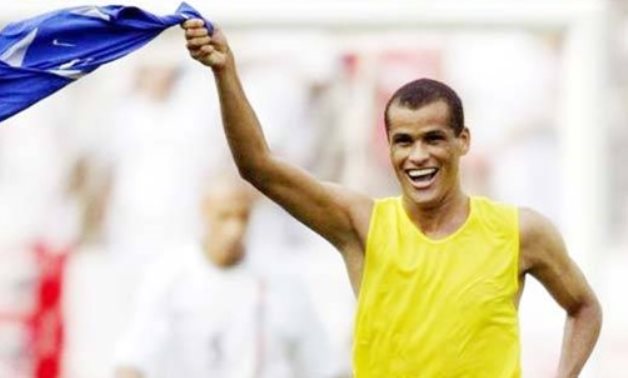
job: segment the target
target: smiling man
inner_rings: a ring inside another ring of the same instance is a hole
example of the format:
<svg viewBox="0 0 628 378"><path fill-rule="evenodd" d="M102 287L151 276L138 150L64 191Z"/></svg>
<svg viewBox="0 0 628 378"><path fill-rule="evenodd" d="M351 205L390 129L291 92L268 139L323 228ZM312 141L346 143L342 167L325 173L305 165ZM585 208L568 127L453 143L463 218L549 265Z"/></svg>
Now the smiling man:
<svg viewBox="0 0 628 378"><path fill-rule="evenodd" d="M334 184L320 182L304 171L273 156L267 145L261 128L240 84L233 55L222 32L217 29L211 37L200 20L188 20L183 24L190 56L212 69L220 100L225 133L240 174L262 192L334 245L342 255L358 302L354 346L354 374L355 378L408 377L521 377L517 308L526 276L531 275L540 281L566 313L565 333L557 377L577 377L593 348L600 330L601 312L597 299L580 271L568 256L558 231L543 217L534 211L466 195L460 185L459 160L469 150L470 132L465 126L461 101L452 89L434 80L422 79L403 86L390 99L385 114L391 161L402 190L401 197L373 199Z"/></svg>

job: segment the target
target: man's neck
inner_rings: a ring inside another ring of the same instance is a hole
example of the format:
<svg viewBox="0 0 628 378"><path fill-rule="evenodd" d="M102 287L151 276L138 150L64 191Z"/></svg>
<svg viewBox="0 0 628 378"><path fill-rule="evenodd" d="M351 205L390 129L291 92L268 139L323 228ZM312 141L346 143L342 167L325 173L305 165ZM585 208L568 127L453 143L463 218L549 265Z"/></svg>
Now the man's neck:
<svg viewBox="0 0 628 378"><path fill-rule="evenodd" d="M404 198L404 207L410 219L415 226L419 228L424 235L438 239L443 238L455 232L464 224L468 217L470 212L470 204L469 197L460 190L457 190L446 196L435 206L422 206L419 204L413 203L410 199Z"/></svg>

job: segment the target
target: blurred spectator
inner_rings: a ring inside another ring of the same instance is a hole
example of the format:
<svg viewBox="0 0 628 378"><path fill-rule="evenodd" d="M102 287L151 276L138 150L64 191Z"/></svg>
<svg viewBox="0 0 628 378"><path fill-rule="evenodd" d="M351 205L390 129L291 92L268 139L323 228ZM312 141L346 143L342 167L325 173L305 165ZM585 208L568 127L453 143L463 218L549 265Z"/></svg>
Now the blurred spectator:
<svg viewBox="0 0 628 378"><path fill-rule="evenodd" d="M203 120L211 105L192 112L184 87L189 84L176 59L169 58L171 50L158 55L143 56L119 84L128 86L125 91L117 90L114 104L107 100L102 107L98 98L81 105L81 112L90 114L77 134L84 133L80 138L83 157L75 169L74 183L84 188L76 192L83 200L81 211L83 232L81 252L69 260L65 303L68 321L64 372L66 377L108 377L114 345L129 320L129 309L134 302L139 283L147 267L164 252L189 240L195 240L198 234L197 206L200 183L204 176L209 159L211 138L206 133L213 123ZM101 115L94 121L93 113Z"/></svg>
<svg viewBox="0 0 628 378"><path fill-rule="evenodd" d="M231 178L223 178L214 183L203 202L205 237L202 242L195 245L183 245L165 256L148 273L140 291L138 305L129 329L121 341L117 356L116 378L208 377L222 378L249 377L285 378L332 377L328 340L303 288L295 280L255 273L244 260L246 254L244 240L253 201L252 191L241 181Z"/></svg>

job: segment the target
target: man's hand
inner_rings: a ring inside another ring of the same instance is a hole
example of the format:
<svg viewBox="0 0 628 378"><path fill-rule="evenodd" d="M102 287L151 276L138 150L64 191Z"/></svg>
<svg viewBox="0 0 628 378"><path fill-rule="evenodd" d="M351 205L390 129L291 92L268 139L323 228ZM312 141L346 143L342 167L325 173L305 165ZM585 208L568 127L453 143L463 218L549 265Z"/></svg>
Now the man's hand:
<svg viewBox="0 0 628 378"><path fill-rule="evenodd" d="M185 36L187 43L187 48L191 57L203 64L212 68L214 72L222 71L227 66L233 64L233 58L229 49L227 41L220 29L214 29L213 35L210 35L203 20L199 19L191 19L183 22L182 27L185 31Z"/></svg>

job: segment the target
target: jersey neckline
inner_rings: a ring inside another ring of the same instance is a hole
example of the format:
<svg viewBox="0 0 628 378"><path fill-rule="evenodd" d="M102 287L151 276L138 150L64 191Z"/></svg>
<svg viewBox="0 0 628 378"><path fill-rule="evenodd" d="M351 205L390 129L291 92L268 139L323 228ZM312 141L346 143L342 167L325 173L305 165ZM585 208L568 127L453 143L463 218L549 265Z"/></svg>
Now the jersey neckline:
<svg viewBox="0 0 628 378"><path fill-rule="evenodd" d="M468 228L475 214L476 203L476 198L472 196L468 196L469 204L469 212L465 220L460 227L451 233L439 239L435 239L428 236L417 226L413 223L403 204L403 200L402 195L396 198L404 220L415 232L423 240L433 244L439 244L447 242L455 238Z"/></svg>

